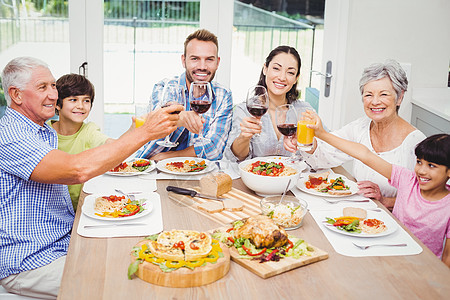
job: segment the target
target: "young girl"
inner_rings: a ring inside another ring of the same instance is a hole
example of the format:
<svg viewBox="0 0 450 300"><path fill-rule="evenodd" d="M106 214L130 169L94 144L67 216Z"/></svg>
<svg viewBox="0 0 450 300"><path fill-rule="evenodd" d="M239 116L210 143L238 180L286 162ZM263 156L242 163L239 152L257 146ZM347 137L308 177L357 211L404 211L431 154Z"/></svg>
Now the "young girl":
<svg viewBox="0 0 450 300"><path fill-rule="evenodd" d="M450 176L450 136L446 134L439 134L428 137L416 146L415 152L417 159L414 171L388 163L363 145L340 138L324 130L319 117L313 111L308 111L305 115L310 119L314 121L315 125L307 125L315 130L315 136L364 163L388 179L390 184L398 189L393 214L432 251L436 256L441 257L443 262L450 267L450 186L446 184Z"/></svg>

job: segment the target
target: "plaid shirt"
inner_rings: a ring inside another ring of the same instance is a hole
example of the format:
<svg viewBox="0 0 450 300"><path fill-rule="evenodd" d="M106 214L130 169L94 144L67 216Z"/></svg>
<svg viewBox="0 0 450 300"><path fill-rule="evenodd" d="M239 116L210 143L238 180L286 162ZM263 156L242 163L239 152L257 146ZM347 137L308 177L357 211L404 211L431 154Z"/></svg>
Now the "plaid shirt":
<svg viewBox="0 0 450 300"><path fill-rule="evenodd" d="M173 148L169 148L157 145L155 141L151 141L147 144L137 153L137 157L148 158L161 152L181 150L193 145L197 157L206 158L210 160L221 160L231 127L232 117L232 107L233 105L231 92L216 82L211 82L213 97L212 105L208 111L202 115L205 120L203 132L204 136L208 140L202 147L202 143L194 142L192 140L199 136L190 132L184 127L177 128L170 136L170 140L179 142L178 146ZM159 102L164 86L171 83L177 83L185 87L186 95L186 100L185 107L186 111L190 111L190 105L188 99L188 91L186 81L185 72L180 77L176 77L169 79L165 79L157 83L154 87L150 104L153 107L160 106Z"/></svg>
<svg viewBox="0 0 450 300"><path fill-rule="evenodd" d="M36 166L49 152L57 148L57 133L46 124L40 126L11 108L7 108L5 114L0 120L0 280L11 275L38 268L48 264L67 253L74 216L71 200L66 185L38 183L29 179Z"/></svg>

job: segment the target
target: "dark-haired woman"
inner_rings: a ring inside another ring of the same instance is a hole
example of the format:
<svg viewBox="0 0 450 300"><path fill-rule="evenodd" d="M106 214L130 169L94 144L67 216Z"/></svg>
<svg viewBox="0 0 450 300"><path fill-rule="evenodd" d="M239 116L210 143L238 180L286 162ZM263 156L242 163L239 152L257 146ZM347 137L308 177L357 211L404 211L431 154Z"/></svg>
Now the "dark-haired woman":
<svg viewBox="0 0 450 300"><path fill-rule="evenodd" d="M235 106L233 113L233 120L232 127L224 154L226 158L232 161L241 161L255 157L261 156L276 155L290 156L290 152L286 151L283 146L283 137L276 127L275 114L276 107L285 104L292 104L296 109L301 108L314 109L306 102L298 100L297 81L300 75L301 59L296 49L288 46L279 46L271 51L263 66L258 84L266 87L269 98L269 111L259 119L252 116L248 113L245 102ZM256 133L260 133L259 137L252 138Z"/></svg>

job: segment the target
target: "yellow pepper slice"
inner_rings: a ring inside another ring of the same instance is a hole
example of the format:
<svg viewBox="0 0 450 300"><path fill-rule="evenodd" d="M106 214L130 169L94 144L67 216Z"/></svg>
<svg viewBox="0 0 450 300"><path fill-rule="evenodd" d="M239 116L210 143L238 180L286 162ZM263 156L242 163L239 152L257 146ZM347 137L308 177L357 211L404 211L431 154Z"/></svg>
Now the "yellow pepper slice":
<svg viewBox="0 0 450 300"><path fill-rule="evenodd" d="M184 261L175 261L167 260L165 263L166 266L170 268L178 268L182 267L187 263Z"/></svg>
<svg viewBox="0 0 450 300"><path fill-rule="evenodd" d="M203 259L201 259L197 261L186 261L186 266L192 267L195 268L193 267L198 267L202 265L205 261L205 259L201 258Z"/></svg>
<svg viewBox="0 0 450 300"><path fill-rule="evenodd" d="M219 259L219 255L218 252L213 250L209 253L208 257L206 257L204 258L205 262L214 262L218 260Z"/></svg>

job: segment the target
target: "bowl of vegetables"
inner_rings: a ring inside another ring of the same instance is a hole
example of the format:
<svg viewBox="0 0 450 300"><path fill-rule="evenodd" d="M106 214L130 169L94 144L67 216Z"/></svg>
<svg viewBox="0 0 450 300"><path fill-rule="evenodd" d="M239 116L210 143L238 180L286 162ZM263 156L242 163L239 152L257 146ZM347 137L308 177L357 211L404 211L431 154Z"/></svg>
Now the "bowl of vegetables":
<svg viewBox="0 0 450 300"><path fill-rule="evenodd" d="M284 192L289 182L288 191L296 185L302 170L307 168L303 161L295 164L285 162L287 158L274 156L276 157L258 157L244 161L239 164L239 172L243 183L257 194L261 196L280 195Z"/></svg>
<svg viewBox="0 0 450 300"><path fill-rule="evenodd" d="M283 198L282 195L272 196L264 197L260 202L262 214L266 215L272 219L278 225L288 230L296 229L302 226L304 218L308 210L307 208L308 206L307 202L294 196L285 195Z"/></svg>

